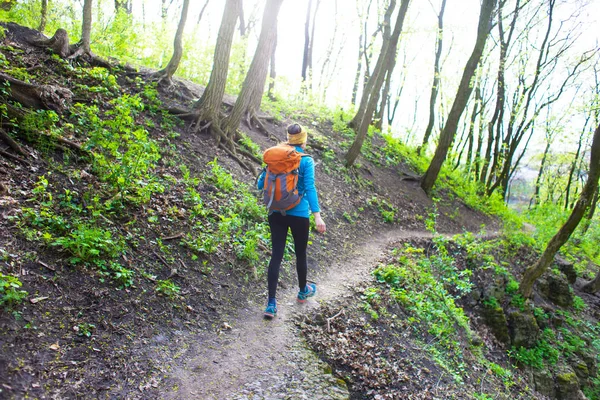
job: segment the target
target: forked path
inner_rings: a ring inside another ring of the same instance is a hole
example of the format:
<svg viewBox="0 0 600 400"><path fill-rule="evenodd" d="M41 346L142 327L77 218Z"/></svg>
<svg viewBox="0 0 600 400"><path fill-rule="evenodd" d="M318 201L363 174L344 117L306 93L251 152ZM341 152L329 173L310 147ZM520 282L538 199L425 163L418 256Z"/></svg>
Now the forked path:
<svg viewBox="0 0 600 400"><path fill-rule="evenodd" d="M326 366L304 345L293 319L310 308L318 306L318 301L327 301L351 294L350 288L369 277L370 270L382 256L390 243L404 239L432 238L432 233L424 231L407 231L397 230L375 235L361 245L356 245L341 262L328 266L323 274L316 279L318 286L317 296L305 304L297 304L295 287L279 291L278 315L273 321L264 320L262 316L262 305L243 310L231 325L232 329L218 335L211 332L193 341L185 357L187 361L173 371L173 377L180 382L176 391L164 396L173 399L347 399L348 393L343 383L327 372Z"/></svg>

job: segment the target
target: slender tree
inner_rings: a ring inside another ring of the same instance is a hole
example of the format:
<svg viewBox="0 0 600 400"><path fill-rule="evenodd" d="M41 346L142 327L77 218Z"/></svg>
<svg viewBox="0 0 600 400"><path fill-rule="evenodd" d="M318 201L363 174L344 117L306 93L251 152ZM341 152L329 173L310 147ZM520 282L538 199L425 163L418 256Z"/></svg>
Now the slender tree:
<svg viewBox="0 0 600 400"><path fill-rule="evenodd" d="M460 118L464 110L473 89L471 85L471 80L476 70L482 55L490 29L492 15L496 5L496 0L483 0L481 6L476 42L472 53L465 67L454 102L443 130L441 134L434 156L422 180L421 186L424 191L429 194L438 176L453 141Z"/></svg>
<svg viewBox="0 0 600 400"><path fill-rule="evenodd" d="M91 39L92 17L92 0L84 0L83 13L82 27L82 31L80 43L80 47L84 53L91 53Z"/></svg>
<svg viewBox="0 0 600 400"><path fill-rule="evenodd" d="M590 161L587 181L574 208L566 222L549 242L541 256L534 265L530 266L525 272L521 281L519 289L519 293L526 298L530 297L532 292L533 286L537 279L545 272L552 262L556 254L564 244L565 244L577 227L591 203L598 187L598 180L600 176L600 125L596 128L593 138L590 157ZM597 288L593 282L586 288L591 291Z"/></svg>
<svg viewBox="0 0 600 400"><path fill-rule="evenodd" d="M283 0L268 0L266 4L263 16L262 26L257 47L252 61L244 82L243 82L241 91L231 112L223 122L222 129L224 136L229 140L230 147L237 133L237 130L242 119L245 115L249 122L253 121L260 123L257 113L260 107L262 96L264 91L269 62L272 51L272 46L276 44L277 24L277 18Z"/></svg>
<svg viewBox="0 0 600 400"><path fill-rule="evenodd" d="M196 24L199 25L201 21L207 7L210 1L211 0L206 0L198 16Z"/></svg>
<svg viewBox="0 0 600 400"><path fill-rule="evenodd" d="M319 76L319 84L318 86L322 101L325 102L326 92L332 79L332 75L337 71L337 67L340 55L345 47L345 41L342 40L342 44L338 43L340 24L338 20L338 0L334 0L334 31L329 43L323 60L319 63L321 66L321 70ZM338 50L334 57L334 50ZM332 63L332 58L333 60L333 66Z"/></svg>
<svg viewBox="0 0 600 400"><path fill-rule="evenodd" d="M384 34L385 38L383 47L373 74L369 80L361 101L361 106L364 102L364 110L360 108L353 121L358 124L358 130L354 141L345 157L345 163L347 167L352 166L360 152L369 127L372 122L373 116L379 101L379 96L387 71L391 64L389 60L396 57L398 43L408 9L410 0L403 0L401 3L394 29L390 36ZM389 19L391 13L385 16Z"/></svg>
<svg viewBox="0 0 600 400"><path fill-rule="evenodd" d="M312 73L312 63L315 32L316 22L316 18L318 10L319 9L321 0L317 0L313 12L312 7L313 1L309 0L306 14L305 25L305 40L303 56L302 71L302 77L303 85L308 86L312 85L311 79ZM311 19L311 12L312 14L312 22Z"/></svg>
<svg viewBox="0 0 600 400"><path fill-rule="evenodd" d="M584 140L584 136L587 130L590 117L588 116L585 121L584 126L581 133L579 137L578 143L575 155L569 171L569 174L565 191L565 198L564 209L567 210L569 206L570 202L570 198L571 188L573 181L573 177L578 164L580 162L580 158L582 147Z"/></svg>
<svg viewBox="0 0 600 400"><path fill-rule="evenodd" d="M530 201L530 209L534 205L539 205L540 201L540 192L543 174L544 174L546 165L550 152L551 147L553 143L555 137L556 131L550 127L550 122L549 118L546 118L546 126L545 133L546 145L543 152L538 173L535 184L534 194Z"/></svg>
<svg viewBox="0 0 600 400"><path fill-rule="evenodd" d="M366 80L363 90L359 107L355 115L348 125L352 128L358 128L365 114L369 101L377 92L377 96L381 89L381 83L377 88L376 83L379 80L382 82L386 74L384 70L388 64L388 60L390 43L393 39L391 24L391 17L396 5L396 0L391 0L384 16L383 29L383 41L381 50L372 75ZM404 18L403 14L400 12L397 18ZM378 79L380 74L385 75L380 79ZM399 37L400 32L398 32Z"/></svg>
<svg viewBox="0 0 600 400"><path fill-rule="evenodd" d="M194 110L196 121L196 130L200 129L204 122L206 127L216 122L215 126L219 125L220 118L219 111L222 103L225 90L228 73L231 50L237 20L240 14L242 4L242 0L227 0L225 4L224 10L218 34L213 61L213 66L209 81L201 98L194 106Z"/></svg>
<svg viewBox="0 0 600 400"><path fill-rule="evenodd" d="M442 53L443 43L443 18L446 4L446 0L442 0L441 6L438 15L438 26L436 38L436 49L434 65L434 72L429 105L429 117L428 122L423 139L422 145L417 149L417 153L420 154L422 148L427 146L430 136L432 132L435 120L435 106L439 90L440 76L441 72L440 67L440 61Z"/></svg>
<svg viewBox="0 0 600 400"><path fill-rule="evenodd" d="M172 78L179 67L183 52L182 39L183 41L183 34L187 18L190 0L184 0L180 19L174 41L174 52L167 66L156 73L156 77L158 78L159 82L167 86L172 86Z"/></svg>
<svg viewBox="0 0 600 400"><path fill-rule="evenodd" d="M485 183L491 158L494 141L494 128L496 125L496 137L498 138L501 134L501 125L496 122L501 121L504 113L504 106L506 99L505 76L507 54L513 39L521 9L520 0L516 1L509 27L508 35L505 34L503 11L506 0L501 0L498 9L498 34L500 47L497 78L496 102L492 118L488 124L488 138L485 157L483 159L479 177L481 182Z"/></svg>
<svg viewBox="0 0 600 400"><path fill-rule="evenodd" d="M41 14L40 23L38 29L40 32L44 32L47 23L48 5L48 0L41 0Z"/></svg>
<svg viewBox="0 0 600 400"><path fill-rule="evenodd" d="M273 46L271 51L269 79L268 92L268 96L271 100L275 100L275 93L274 95L276 76L277 78L276 67L276 60L277 38L277 33L275 36L275 42Z"/></svg>

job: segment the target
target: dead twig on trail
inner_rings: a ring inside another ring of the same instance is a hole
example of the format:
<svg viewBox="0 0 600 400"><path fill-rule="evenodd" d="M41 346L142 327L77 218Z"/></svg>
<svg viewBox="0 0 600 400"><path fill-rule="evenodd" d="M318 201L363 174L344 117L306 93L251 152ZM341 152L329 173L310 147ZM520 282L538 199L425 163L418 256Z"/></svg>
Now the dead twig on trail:
<svg viewBox="0 0 600 400"><path fill-rule="evenodd" d="M344 309L341 309L338 313L331 317L326 319L327 329L328 333L332 333L331 332L330 322L341 315L344 314Z"/></svg>
<svg viewBox="0 0 600 400"><path fill-rule="evenodd" d="M51 271L56 272L56 268L53 267L39 260L38 259L37 263L42 266Z"/></svg>
<svg viewBox="0 0 600 400"><path fill-rule="evenodd" d="M183 237L184 235L183 231L172 236L162 237L161 240L171 240Z"/></svg>
<svg viewBox="0 0 600 400"><path fill-rule="evenodd" d="M153 253L163 264L169 268L171 268L171 265L160 255L154 251L153 252Z"/></svg>

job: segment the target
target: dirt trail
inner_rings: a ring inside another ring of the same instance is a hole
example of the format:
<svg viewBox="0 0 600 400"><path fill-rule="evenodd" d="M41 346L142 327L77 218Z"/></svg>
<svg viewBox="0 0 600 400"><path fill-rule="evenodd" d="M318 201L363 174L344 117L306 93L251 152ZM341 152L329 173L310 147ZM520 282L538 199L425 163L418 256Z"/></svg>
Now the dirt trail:
<svg viewBox="0 0 600 400"><path fill-rule="evenodd" d="M293 320L310 307L318 307L318 301L328 301L353 292L347 289L368 278L371 268L383 254L388 243L401 239L432 238L431 232L395 230L379 234L350 251L345 261L330 266L322 276L312 277L318 284L317 297L306 304L299 304L295 301L296 287L279 291L278 317L271 321L262 318L263 304L242 311L236 321L231 323L232 328L218 336L211 332L202 337L196 337L186 356L187 362L173 371L174 378L180 381L177 391L165 396L172 399L193 399L299 398L322 399L348 398L344 383L325 373L326 367L303 344Z"/></svg>

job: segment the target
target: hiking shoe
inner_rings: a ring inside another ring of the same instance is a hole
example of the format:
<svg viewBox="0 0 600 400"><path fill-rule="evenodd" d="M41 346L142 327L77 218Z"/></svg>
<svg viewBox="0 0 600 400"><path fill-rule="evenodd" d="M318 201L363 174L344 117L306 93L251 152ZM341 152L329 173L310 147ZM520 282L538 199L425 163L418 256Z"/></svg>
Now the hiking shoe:
<svg viewBox="0 0 600 400"><path fill-rule="evenodd" d="M309 297L313 297L316 293L317 289L316 290L316 285L313 283L308 283L304 289L304 290L299 291L297 297L297 302L302 303L306 302Z"/></svg>
<svg viewBox="0 0 600 400"><path fill-rule="evenodd" d="M264 317L268 319L272 319L276 316L277 312L276 301L274 300L270 300L264 312Z"/></svg>

